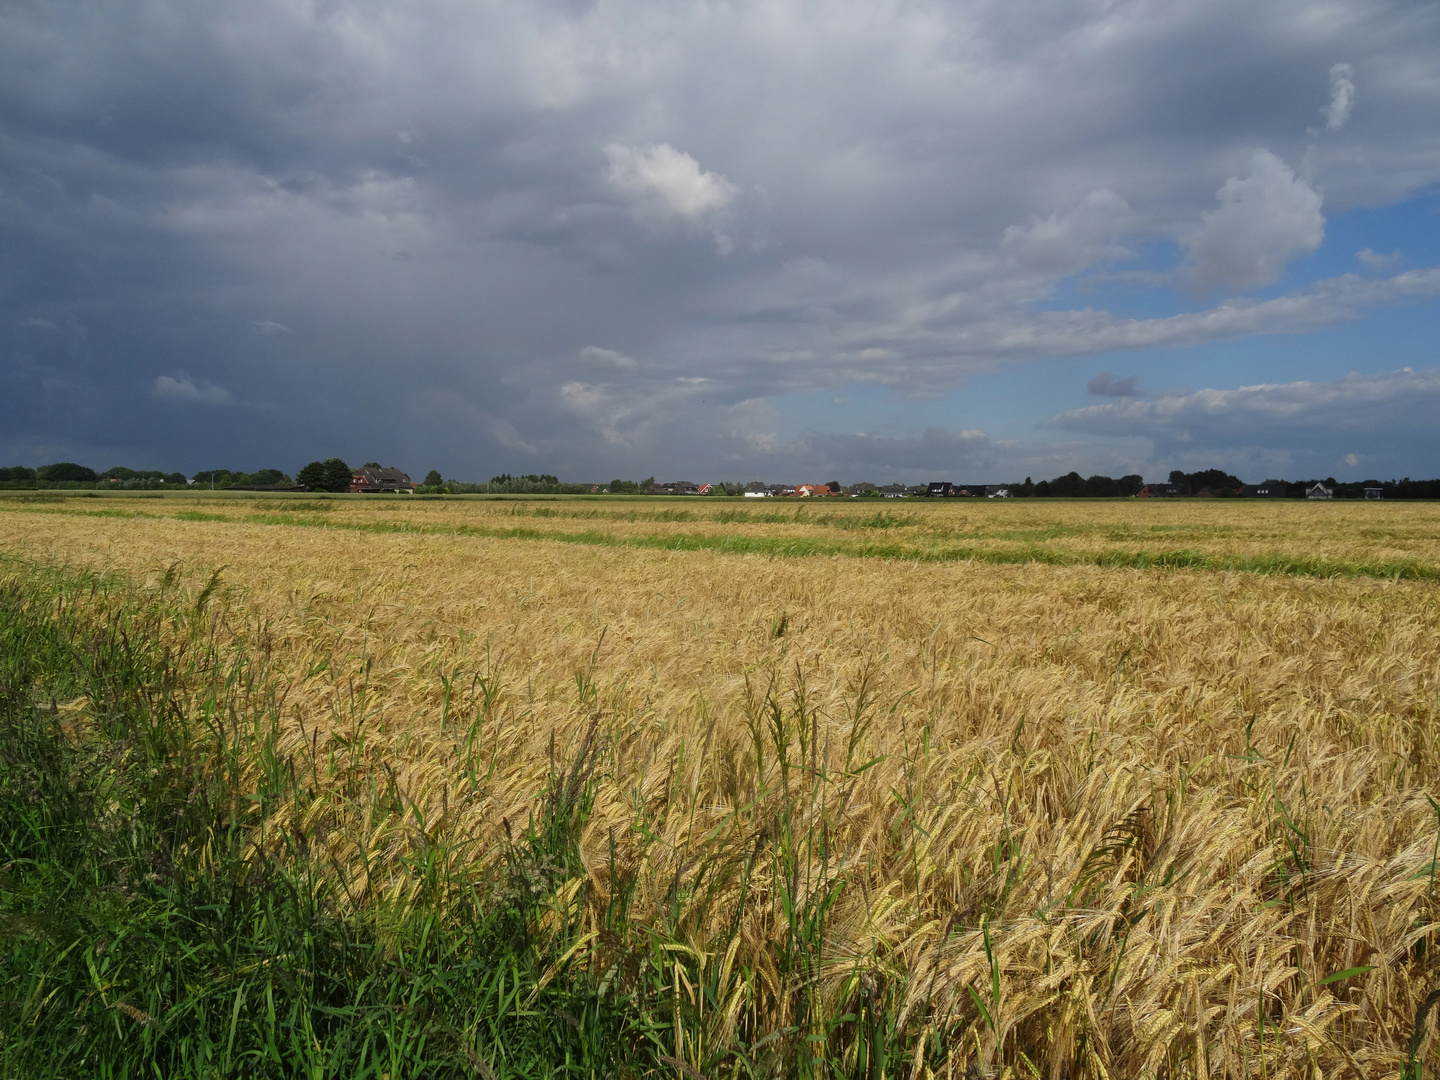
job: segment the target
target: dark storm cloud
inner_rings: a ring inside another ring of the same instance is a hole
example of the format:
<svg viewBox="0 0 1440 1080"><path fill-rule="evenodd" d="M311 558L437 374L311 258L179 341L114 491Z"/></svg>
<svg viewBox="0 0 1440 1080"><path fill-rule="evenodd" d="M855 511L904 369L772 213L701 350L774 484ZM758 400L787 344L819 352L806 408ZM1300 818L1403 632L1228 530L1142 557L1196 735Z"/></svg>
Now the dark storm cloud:
<svg viewBox="0 0 1440 1080"><path fill-rule="evenodd" d="M1322 328L1393 300L1440 293L1435 271L1304 284L1278 300L1245 297L1319 242L1328 213L1402 196L1440 178L1436 8L1426 3L1215 3L1163 10L1148 5L780 3L746 5L355 3L53 1L8 4L0 19L0 451L22 461L62 455L190 468L225 462L285 467L331 452L474 474L511 465L597 478L673 463L677 472L788 460L939 468L935 439L843 436L783 440L763 401L782 392L861 382L932 394L971 374L1029 360ZM1099 310L1038 310L1065 276L1120 264L1155 239L1180 245L1184 283L1214 300L1174 318L1124 319Z"/></svg>

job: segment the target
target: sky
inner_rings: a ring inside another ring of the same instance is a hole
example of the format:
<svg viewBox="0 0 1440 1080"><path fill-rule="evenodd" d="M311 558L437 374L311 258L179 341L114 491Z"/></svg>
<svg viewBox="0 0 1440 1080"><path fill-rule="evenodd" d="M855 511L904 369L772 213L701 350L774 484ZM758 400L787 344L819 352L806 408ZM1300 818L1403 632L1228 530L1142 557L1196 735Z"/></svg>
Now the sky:
<svg viewBox="0 0 1440 1080"><path fill-rule="evenodd" d="M569 480L1008 481L1075 471L1163 479L1173 469L1223 468L1245 479L1440 477L1440 7L1431 0L1050 0L765 2L442 0L10 0L0 8L0 465L69 461L171 470L282 468L333 455L467 480L541 471Z"/></svg>

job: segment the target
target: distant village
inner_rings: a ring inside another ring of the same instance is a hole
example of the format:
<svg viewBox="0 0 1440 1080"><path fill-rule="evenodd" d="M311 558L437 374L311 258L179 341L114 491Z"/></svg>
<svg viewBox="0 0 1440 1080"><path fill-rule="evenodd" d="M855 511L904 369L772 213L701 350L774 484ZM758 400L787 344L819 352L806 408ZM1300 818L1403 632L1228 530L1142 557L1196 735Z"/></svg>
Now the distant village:
<svg viewBox="0 0 1440 1080"><path fill-rule="evenodd" d="M187 490L445 495L486 494L612 495L763 498L980 499L1045 498L1232 498L1332 500L1440 499L1440 479L1340 482L1333 477L1294 481L1273 478L1250 484L1217 468L1190 473L1173 470L1165 481L1147 481L1139 475L1081 477L1078 471L1040 482L976 483L936 480L921 484L854 482L797 483L657 481L563 482L551 474L498 475L483 483L449 480L433 469L417 482L401 469L372 462L354 468L337 457L309 463L292 476L274 468L249 473L218 468L187 475L116 467L100 472L72 462L36 467L0 468L0 490Z"/></svg>
<svg viewBox="0 0 1440 1080"><path fill-rule="evenodd" d="M859 483L843 485L837 483L784 485L752 481L736 492L730 485L695 484L686 480L659 484L643 489L641 493L678 496L719 494L749 498L982 498L997 499L1034 497L1147 498L1301 498L1319 500L1335 498L1346 485L1318 480L1293 484L1280 480L1268 480L1258 484L1238 484L1216 488L1204 484L1194 485L1183 480L1176 482L1140 483L1137 490L1117 490L1124 484L1107 477L1092 477L1089 482L1070 474L1088 489L1102 486L1091 481L1109 481L1104 490L1071 490L1075 485L1065 483L1067 477L1035 484L1029 479L1020 484L967 484L939 480L919 485ZM1372 486L1361 486L1361 498L1384 499L1386 487L1378 482ZM592 494L610 490L607 486L593 485Z"/></svg>

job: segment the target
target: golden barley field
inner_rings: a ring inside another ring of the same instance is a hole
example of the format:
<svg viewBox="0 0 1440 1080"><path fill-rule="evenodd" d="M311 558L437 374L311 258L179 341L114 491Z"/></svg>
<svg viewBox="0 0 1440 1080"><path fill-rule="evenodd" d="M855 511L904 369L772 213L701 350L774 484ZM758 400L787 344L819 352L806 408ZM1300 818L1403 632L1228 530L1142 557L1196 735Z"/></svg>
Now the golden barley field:
<svg viewBox="0 0 1440 1080"><path fill-rule="evenodd" d="M564 541L589 545L783 555L846 555L943 561L1034 562L1146 567L1152 565L1312 573L1324 576L1360 572L1382 577L1440 578L1440 505L1410 503L1314 503L1284 500L1121 500L1100 502L1055 500L880 500L812 499L406 498L204 496L187 494L181 497L79 498L40 494L1 504L41 513L208 521L385 532Z"/></svg>
<svg viewBox="0 0 1440 1080"><path fill-rule="evenodd" d="M777 1031L772 1054L805 1055L828 1017L883 1017L909 1048L887 1075L1031 1077L1382 1077L1436 1066L1436 876L1440 779L1440 506L1175 501L795 505L774 500L113 500L0 501L0 548L19 560L113 572L143 585L173 568L197 595L219 569L214 618L263 655L284 688L282 748L311 761L321 794L359 753L385 766L408 801L404 822L375 823L354 802L277 806L274 821L322 846L354 885L353 901L404 904L416 887L406 856L439 830L467 837L447 858L495 863L556 781L594 792L579 838L584 871L562 879L535 868L554 925L577 928L566 961L619 986L659 955L697 1019L673 1030L675 1075L697 1075L726 1041Z"/></svg>

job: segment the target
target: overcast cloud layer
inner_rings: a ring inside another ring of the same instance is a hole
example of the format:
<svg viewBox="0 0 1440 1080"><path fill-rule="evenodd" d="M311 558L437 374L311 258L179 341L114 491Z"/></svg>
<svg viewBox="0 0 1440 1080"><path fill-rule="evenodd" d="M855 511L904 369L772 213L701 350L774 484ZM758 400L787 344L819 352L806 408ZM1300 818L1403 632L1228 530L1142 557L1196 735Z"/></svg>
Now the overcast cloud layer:
<svg viewBox="0 0 1440 1080"><path fill-rule="evenodd" d="M285 468L331 453L467 478L530 470L601 481L611 477L1005 479L1054 467L1158 474L1184 463L1343 475L1438 474L1436 356L1403 372L1385 346L1395 318L1440 310L1440 228L1432 211L1398 245L1388 232L1336 250L1336 224L1434 204L1440 176L1440 9L1432 2L789 3L365 3L240 0L19 0L0 10L0 464L72 458L103 466ZM1266 353L1267 341L1320 341L1358 323L1375 331L1351 378L1317 377L1294 348ZM1042 407L1021 390L1027 364L1058 361L1073 371L1072 408ZM1259 342L1257 372L1240 387L1223 352ZM991 405L974 408L969 388L984 385Z"/></svg>

